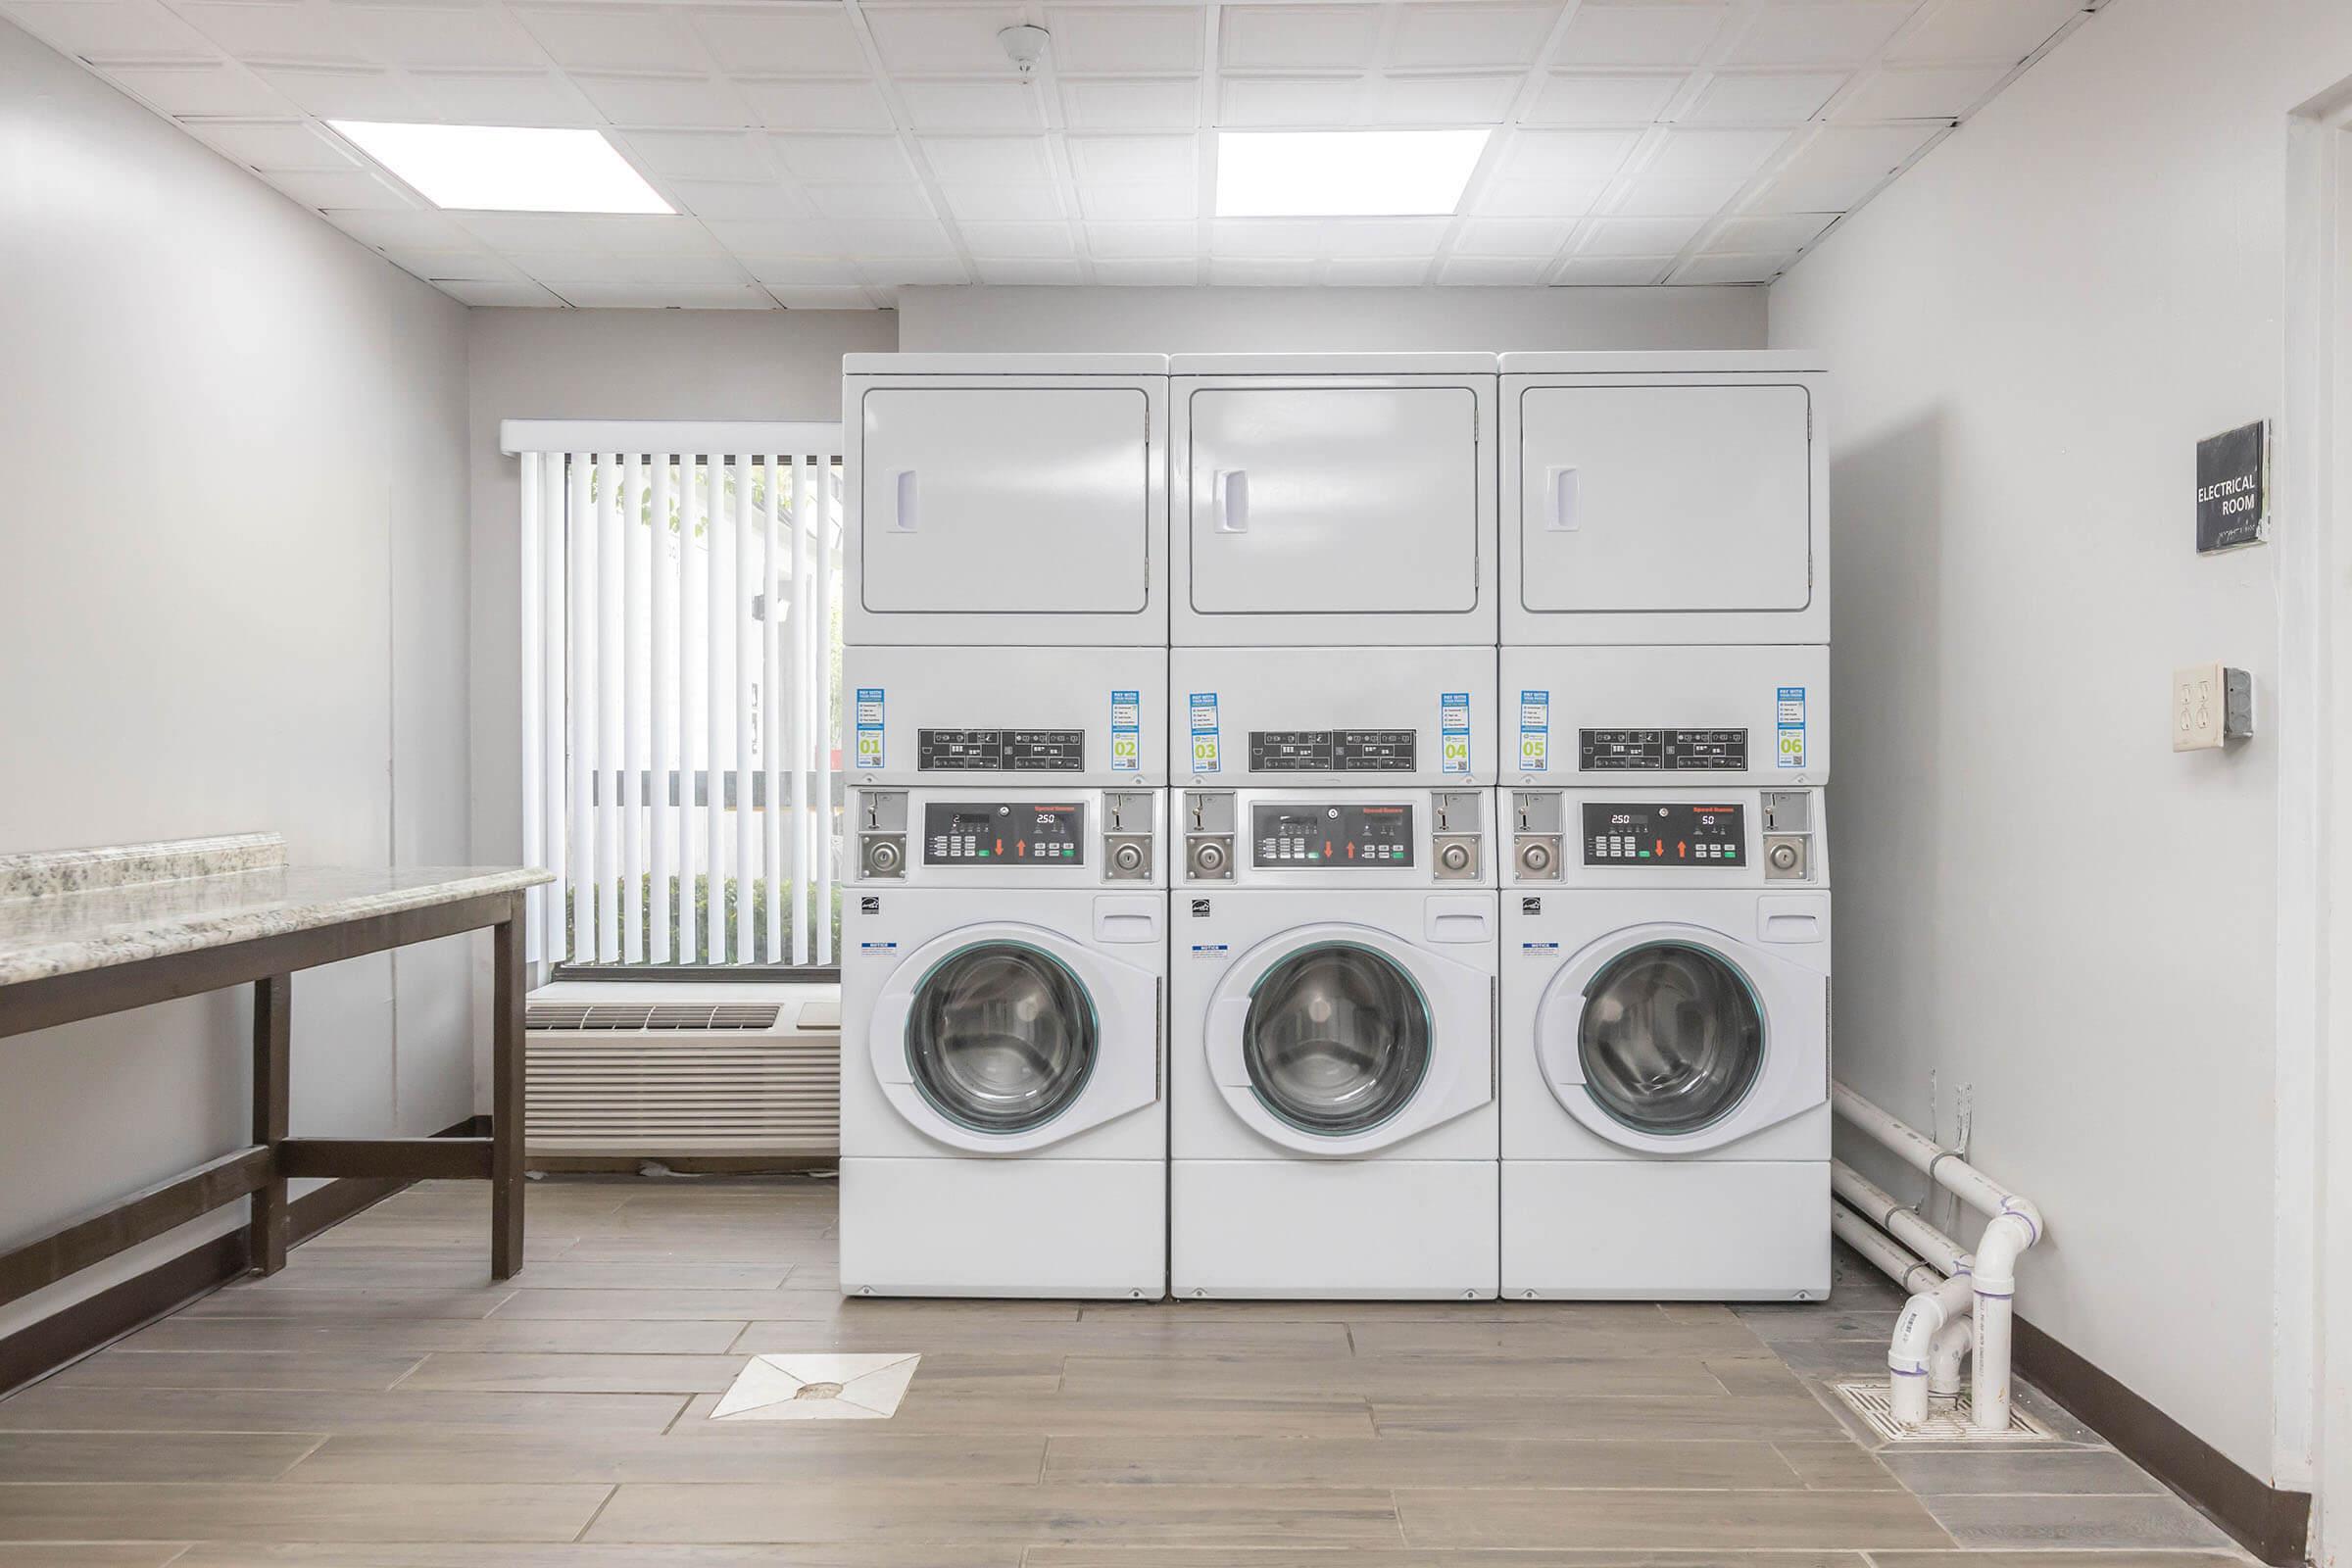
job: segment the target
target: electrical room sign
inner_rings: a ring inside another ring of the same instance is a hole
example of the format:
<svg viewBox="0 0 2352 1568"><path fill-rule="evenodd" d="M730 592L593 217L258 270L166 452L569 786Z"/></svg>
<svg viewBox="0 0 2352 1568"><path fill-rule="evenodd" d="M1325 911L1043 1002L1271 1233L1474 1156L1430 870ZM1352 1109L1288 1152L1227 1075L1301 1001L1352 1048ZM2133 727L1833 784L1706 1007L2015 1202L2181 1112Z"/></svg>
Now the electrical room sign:
<svg viewBox="0 0 2352 1568"><path fill-rule="evenodd" d="M2256 421L2196 443L2195 548L2200 555L2266 541L2270 533L2270 427L2267 421Z"/></svg>

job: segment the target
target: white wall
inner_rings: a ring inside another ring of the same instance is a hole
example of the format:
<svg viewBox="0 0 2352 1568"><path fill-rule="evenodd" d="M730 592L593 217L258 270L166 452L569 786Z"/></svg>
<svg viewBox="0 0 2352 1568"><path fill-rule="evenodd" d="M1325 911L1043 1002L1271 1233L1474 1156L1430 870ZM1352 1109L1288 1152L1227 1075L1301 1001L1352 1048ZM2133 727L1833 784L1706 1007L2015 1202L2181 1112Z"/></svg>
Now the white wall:
<svg viewBox="0 0 2352 1568"><path fill-rule="evenodd" d="M474 310L469 324L473 625L471 669L475 852L490 860L513 861L520 856L519 639L519 466L500 452L497 426L506 418L607 418L839 421L841 406L840 361L849 352L888 352L897 346L897 316L888 312L556 311Z"/></svg>
<svg viewBox="0 0 2352 1568"><path fill-rule="evenodd" d="M2190 550L2194 440L2281 411L2286 122L2293 107L2352 72L2352 9L2338 0L2125 0L2100 13L1795 268L1771 293L1773 342L1829 352L1838 596L1835 661L1840 761L1832 792L1840 896L1839 1077L1922 1126L1934 1070L1946 1090L1973 1083L1976 1158L2043 1205L2052 1230L2021 1269L2020 1311L2268 1482L2308 1484L2309 1360L2308 1169L2279 1183L2281 1150L2294 1146L2304 1039L2291 975L2282 1010L2279 946L2310 939L2304 910L2279 918L2278 881L2307 846L2278 831L2282 771L2280 621L2282 543L2201 561ZM2169 752L2167 676L2174 666L2220 658L2253 670L2266 733L2230 755Z"/></svg>
<svg viewBox="0 0 2352 1568"><path fill-rule="evenodd" d="M899 346L908 351L1241 352L1398 350L1581 350L1762 347L1766 338L1766 290L1750 287L1625 288L1174 288L974 286L901 289Z"/></svg>
<svg viewBox="0 0 2352 1568"><path fill-rule="evenodd" d="M0 846L20 850L257 829L284 832L299 859L363 864L466 859L465 313L14 27L0 22ZM0 1247L247 1141L250 1000L243 994L197 999L7 1042L0 1108ZM308 1134L433 1132L471 1113L466 952L443 944L311 972L294 988L294 1125ZM0 1312L1 1334L242 1218L234 1210Z"/></svg>

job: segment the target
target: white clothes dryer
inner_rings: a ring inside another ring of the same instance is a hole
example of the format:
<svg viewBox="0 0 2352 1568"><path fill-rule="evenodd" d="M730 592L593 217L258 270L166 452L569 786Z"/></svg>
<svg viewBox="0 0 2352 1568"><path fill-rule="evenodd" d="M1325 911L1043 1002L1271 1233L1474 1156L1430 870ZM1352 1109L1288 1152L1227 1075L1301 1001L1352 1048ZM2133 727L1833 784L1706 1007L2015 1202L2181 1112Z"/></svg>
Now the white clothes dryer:
<svg viewBox="0 0 2352 1568"><path fill-rule="evenodd" d="M1513 873L1504 895L1503 947L1501 1281L1505 1298L1821 1299L1830 1284L1831 903L1819 792L1733 788L1502 792L1513 828Z"/></svg>
<svg viewBox="0 0 2352 1568"><path fill-rule="evenodd" d="M1399 790L1415 785L1476 786L1496 779L1495 649L1483 647L1261 647L1177 648L1169 653L1168 755L1178 775L1205 786L1301 788L1325 783Z"/></svg>
<svg viewBox="0 0 2352 1568"><path fill-rule="evenodd" d="M1827 783L1831 767L1830 652L1826 645L1694 645L1673 646L1519 646L1500 649L1502 780L1509 784L1605 787L1652 781L1680 785L1752 784L1790 789Z"/></svg>

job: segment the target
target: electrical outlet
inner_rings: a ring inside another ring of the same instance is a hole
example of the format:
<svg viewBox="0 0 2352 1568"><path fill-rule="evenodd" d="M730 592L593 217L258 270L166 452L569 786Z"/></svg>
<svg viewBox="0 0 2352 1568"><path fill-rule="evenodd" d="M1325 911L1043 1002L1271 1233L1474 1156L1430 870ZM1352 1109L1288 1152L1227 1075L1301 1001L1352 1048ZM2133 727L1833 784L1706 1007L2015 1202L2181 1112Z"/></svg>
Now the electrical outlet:
<svg viewBox="0 0 2352 1568"><path fill-rule="evenodd" d="M2229 741L2252 735L2252 688L2248 672L2214 662L2177 669L2173 676L2172 710L2172 747L2175 752L2220 749Z"/></svg>

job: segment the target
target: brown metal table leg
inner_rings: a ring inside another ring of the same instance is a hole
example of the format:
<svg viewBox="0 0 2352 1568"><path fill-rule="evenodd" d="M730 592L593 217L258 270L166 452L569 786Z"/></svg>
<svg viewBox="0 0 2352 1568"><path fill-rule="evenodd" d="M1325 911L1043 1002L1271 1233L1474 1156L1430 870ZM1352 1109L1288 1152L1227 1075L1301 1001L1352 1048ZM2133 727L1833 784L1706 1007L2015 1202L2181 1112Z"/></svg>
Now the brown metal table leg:
<svg viewBox="0 0 2352 1568"><path fill-rule="evenodd" d="M280 1146L289 1133L289 1093L291 974L281 974L263 979L254 984L253 1142L269 1150L273 1173L252 1196L249 1228L249 1250L252 1266L266 1276L285 1267L287 1245L287 1179L275 1168Z"/></svg>
<svg viewBox="0 0 2352 1568"><path fill-rule="evenodd" d="M524 1247L524 1054L523 1050L525 905L516 895L510 917L493 929L495 985L493 1009L492 1273L495 1280L510 1279L522 1265Z"/></svg>

